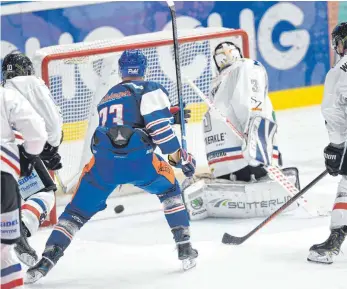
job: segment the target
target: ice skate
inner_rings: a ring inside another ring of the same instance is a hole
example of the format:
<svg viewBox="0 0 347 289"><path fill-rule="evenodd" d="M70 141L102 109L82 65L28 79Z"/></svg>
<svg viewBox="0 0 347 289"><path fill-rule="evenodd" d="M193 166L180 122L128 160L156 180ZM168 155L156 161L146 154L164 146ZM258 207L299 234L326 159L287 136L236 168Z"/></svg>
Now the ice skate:
<svg viewBox="0 0 347 289"><path fill-rule="evenodd" d="M195 260L198 256L198 251L195 249L193 249L191 244L189 240L190 240L189 229L184 227L173 228L172 231L173 235L176 242L178 254L178 259L182 261L183 270L188 270L196 266L196 260Z"/></svg>
<svg viewBox="0 0 347 289"><path fill-rule="evenodd" d="M46 276L48 272L52 269L63 254L63 250L59 247L57 246L53 246L55 247L47 248L43 254L42 258L36 265L31 268L26 272L25 281L26 284L30 284L34 283L43 277Z"/></svg>
<svg viewBox="0 0 347 289"><path fill-rule="evenodd" d="M29 234L28 235L28 230L24 224L22 224L21 235L21 236L18 242L15 246L14 249L17 256L20 261L26 265L30 267L34 266L37 262L38 261L38 257L35 250L29 245L27 238Z"/></svg>
<svg viewBox="0 0 347 289"><path fill-rule="evenodd" d="M313 262L325 264L333 264L333 257L338 255L340 251L341 246L346 236L347 232L347 225L346 227L331 230L331 233L328 239L324 242L320 244L313 245L310 249L309 255L307 259L308 261Z"/></svg>

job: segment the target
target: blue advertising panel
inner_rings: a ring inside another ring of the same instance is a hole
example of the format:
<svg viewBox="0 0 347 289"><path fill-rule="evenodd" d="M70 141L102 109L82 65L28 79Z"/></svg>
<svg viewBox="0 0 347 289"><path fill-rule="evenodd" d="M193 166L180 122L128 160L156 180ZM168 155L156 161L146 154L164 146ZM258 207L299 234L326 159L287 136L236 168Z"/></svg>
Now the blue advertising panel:
<svg viewBox="0 0 347 289"><path fill-rule="evenodd" d="M270 82L270 91L322 84L326 73L329 68L329 43L327 9L327 2L264 2L260 1L238 2L201 2L176 2L179 28L187 28L217 26L245 29L249 34L251 41L251 56L262 62L268 71ZM2 57L14 49L18 49L30 56L38 48L65 43L69 43L109 38L118 38L124 36L163 30L170 22L170 14L166 2L127 2L113 2L46 10L27 12L4 15L6 11L2 5L4 13L1 19L1 35ZM39 6L43 3L30 3ZM25 3L16 6L29 4Z"/></svg>

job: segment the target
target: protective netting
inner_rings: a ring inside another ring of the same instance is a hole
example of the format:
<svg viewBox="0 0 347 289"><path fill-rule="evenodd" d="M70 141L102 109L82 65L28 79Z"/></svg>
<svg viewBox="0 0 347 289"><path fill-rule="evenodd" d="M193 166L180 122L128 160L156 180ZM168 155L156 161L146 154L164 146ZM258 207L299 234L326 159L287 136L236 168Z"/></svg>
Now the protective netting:
<svg viewBox="0 0 347 289"><path fill-rule="evenodd" d="M64 141L61 147L64 168L60 174L65 184L77 176L90 156L89 149L90 138L98 122L96 107L101 98L105 95L110 88L120 82L118 67L118 60L122 52L127 49L141 48L143 52L147 57L148 66L145 79L161 83L168 91L171 104L177 105L178 101L174 60L174 54L171 30L162 32L125 37L120 39L99 41L47 47L37 51L34 58L34 65L46 82L48 81L52 96L62 110L64 123ZM247 44L237 31L223 28L201 28L192 30L181 30L178 38L184 42L179 44L180 60L182 78L187 77L197 85L204 94L208 95L211 81L215 74L215 69L212 56L213 51L217 44L223 41L232 41L242 47ZM182 95L184 103L192 110L192 117L190 122L200 122L207 107L188 85L182 84ZM49 57L48 66L42 65L43 59Z"/></svg>

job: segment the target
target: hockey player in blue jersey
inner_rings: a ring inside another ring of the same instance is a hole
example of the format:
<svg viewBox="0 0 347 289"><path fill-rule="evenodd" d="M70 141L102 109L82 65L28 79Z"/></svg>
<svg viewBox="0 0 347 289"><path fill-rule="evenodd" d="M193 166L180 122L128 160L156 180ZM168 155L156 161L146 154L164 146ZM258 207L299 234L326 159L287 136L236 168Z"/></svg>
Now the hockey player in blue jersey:
<svg viewBox="0 0 347 289"><path fill-rule="evenodd" d="M119 68L123 81L111 88L98 105L98 109L100 120L91 141L92 159L85 167L81 177L79 186L74 196L61 215L48 240L41 260L27 272L27 283L33 283L48 273L62 256L77 232L92 216L106 208L106 199L119 184L132 184L152 194L156 194L163 205L166 219L171 229L178 251L178 258L183 261L183 267L187 269L195 265L195 259L198 255L197 250L193 249L190 242L189 225L188 215L183 201L179 184L175 177L172 166L182 169L183 173L188 177L193 175L195 171L195 160L192 155L181 148L178 140L172 128L173 118L169 110L170 106L167 91L159 83L144 80L147 63L146 56L139 50L130 50L123 52L119 60ZM156 146L160 148L163 154L167 154L170 165L160 156L153 152Z"/></svg>

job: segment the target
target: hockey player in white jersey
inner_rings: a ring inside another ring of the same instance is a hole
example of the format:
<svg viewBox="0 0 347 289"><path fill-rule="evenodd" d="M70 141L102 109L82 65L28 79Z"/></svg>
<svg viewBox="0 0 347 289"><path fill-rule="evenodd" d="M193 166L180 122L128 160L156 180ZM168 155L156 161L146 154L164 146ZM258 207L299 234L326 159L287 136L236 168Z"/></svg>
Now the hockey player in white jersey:
<svg viewBox="0 0 347 289"><path fill-rule="evenodd" d="M275 181L270 180L265 169L249 157L249 146L247 142L254 130L255 124L261 117L268 124L274 128L268 138L268 156L272 165L278 166L280 162L280 155L276 142L276 130L277 126L272 104L268 96L268 80L265 68L257 61L244 58L238 46L231 42L221 42L215 49L213 57L218 71L218 77L212 82L211 96L213 103L231 122L236 128L246 136L246 141L240 140L226 124L211 110L206 113L203 122L206 154L209 167L212 175L207 174L187 179L183 183L185 202L192 220L203 219L210 216L221 217L245 218L267 216L287 201L289 197L285 190ZM299 187L297 168L290 168L283 172Z"/></svg>
<svg viewBox="0 0 347 289"><path fill-rule="evenodd" d="M332 33L332 46L340 58L333 68L331 68L326 77L324 85L324 96L321 108L329 136L330 144L324 150L325 165L330 175L335 176L342 175L341 179L338 186L337 193L331 216L331 222L330 226L331 234L325 242L311 246L308 261L329 264L333 263L334 256L338 255L342 244L347 234L347 156L346 152L347 130L347 34L347 21L336 26Z"/></svg>
<svg viewBox="0 0 347 289"><path fill-rule="evenodd" d="M25 98L16 90L0 87L1 127L1 141L0 152L1 174L1 283L0 287L9 289L14 288L21 288L23 284L23 276L22 269L13 251L14 244L19 240L21 232L20 227L20 210L21 200L17 181L20 176L26 176L30 175L38 155L42 152L47 136L43 120L36 112ZM18 131L22 133L24 142L22 146L18 147L15 141L15 134L12 128L14 124Z"/></svg>
<svg viewBox="0 0 347 289"><path fill-rule="evenodd" d="M56 186L47 170L56 170L61 168L61 158L57 151L62 139L62 120L59 109L52 100L50 92L43 80L35 76L33 66L31 60L26 56L18 52L12 52L5 57L2 64L2 71L3 87L16 90L24 96L35 110L44 120L44 129L48 134L48 138L39 160L35 163L35 168L31 176L19 179L19 187L21 195L25 202L22 207L22 237L16 245L15 250L20 260L28 266L32 266L36 263L38 258L34 249L30 247L26 237L29 237L35 233L54 207L55 199L54 193Z"/></svg>

